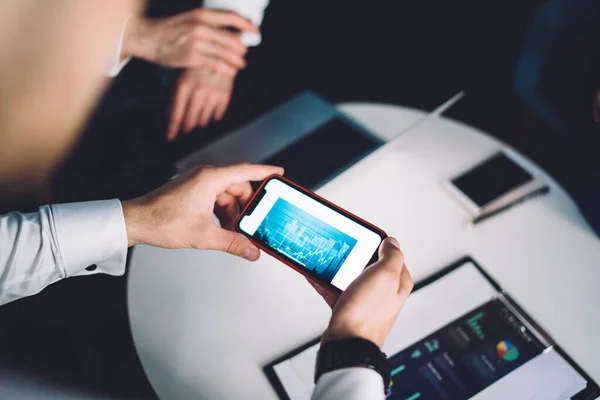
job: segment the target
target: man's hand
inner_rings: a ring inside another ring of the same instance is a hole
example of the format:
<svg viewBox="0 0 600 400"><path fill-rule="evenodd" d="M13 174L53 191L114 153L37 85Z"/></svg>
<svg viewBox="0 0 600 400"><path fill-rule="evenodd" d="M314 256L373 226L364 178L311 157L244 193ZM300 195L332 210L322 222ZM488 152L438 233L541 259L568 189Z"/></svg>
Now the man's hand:
<svg viewBox="0 0 600 400"><path fill-rule="evenodd" d="M167 140L174 140L183 125L183 129L187 134L197 126L206 126L211 120L220 121L226 111L230 101L235 77L202 69L188 69L181 74L176 84L167 133Z"/></svg>
<svg viewBox="0 0 600 400"><path fill-rule="evenodd" d="M122 57L137 57L166 67L177 68L204 68L234 77L238 70L245 67L246 63L244 59L247 49L241 42L238 34L229 31L223 28L233 28L243 32L258 32L258 28L253 25L250 21L233 12L207 9L197 9L172 17L152 19L142 18L132 18L127 24L122 47Z"/></svg>
<svg viewBox="0 0 600 400"><path fill-rule="evenodd" d="M247 205L253 194L249 181L262 180L271 174L283 174L283 168L261 165L240 164L227 167L207 167L195 169L171 181L162 187L140 198L123 202L123 206L129 246L144 244L165 248L177 249L184 248L221 250L252 261L259 259L260 252L246 237L233 231L235 221L243 207ZM212 220L213 211L222 223L220 228Z"/></svg>
<svg viewBox="0 0 600 400"><path fill-rule="evenodd" d="M413 281L404 263L404 257L395 238L387 238L382 243L379 249L379 261L368 267L338 298L319 286L312 284L333 309L329 325L322 337L322 344L333 340L349 338L361 338L371 341L381 348L396 320L398 315L413 287Z"/></svg>

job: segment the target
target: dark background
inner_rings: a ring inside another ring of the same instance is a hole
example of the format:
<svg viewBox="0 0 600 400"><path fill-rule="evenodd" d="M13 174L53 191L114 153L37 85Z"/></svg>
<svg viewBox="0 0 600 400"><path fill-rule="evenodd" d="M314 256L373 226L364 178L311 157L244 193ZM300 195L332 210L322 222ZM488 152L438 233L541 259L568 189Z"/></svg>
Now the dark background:
<svg viewBox="0 0 600 400"><path fill-rule="evenodd" d="M90 122L77 149L57 174L53 184L53 199L57 202L112 198L129 199L157 187L172 174L174 160L305 90L312 90L334 103L352 101L388 103L431 110L462 89L468 95L446 115L466 122L507 142L531 157L549 172L578 200L583 184L599 176L594 146L566 141L529 110L513 91L514 69L531 22L534 8L544 2L536 0L483 1L479 0L358 1L350 0L272 0L262 25L263 43L248 53L248 66L237 78L233 101L222 123L197 131L170 144L164 140L172 84L178 71L162 70L138 60L131 62L114 81L110 90ZM131 338L126 307L126 277L96 276L62 280L36 296L20 300L0 308L0 367L37 374L50 380L121 398L150 398L154 396L140 366ZM165 8L154 2L151 13L159 15L187 8L186 2L172 2ZM562 74L555 79L585 81L588 77Z"/></svg>

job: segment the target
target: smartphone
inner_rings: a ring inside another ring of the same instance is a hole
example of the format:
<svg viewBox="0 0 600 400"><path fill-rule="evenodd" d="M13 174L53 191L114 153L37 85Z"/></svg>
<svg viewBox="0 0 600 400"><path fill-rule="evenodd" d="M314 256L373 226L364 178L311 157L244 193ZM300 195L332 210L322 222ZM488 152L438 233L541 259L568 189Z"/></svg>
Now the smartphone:
<svg viewBox="0 0 600 400"><path fill-rule="evenodd" d="M264 181L238 219L236 229L248 238L261 249L310 279L335 292L343 291L359 276L365 267L376 261L378 247L387 236L384 231L361 219L304 188L280 176L271 176Z"/></svg>
<svg viewBox="0 0 600 400"><path fill-rule="evenodd" d="M544 183L518 164L501 151L448 181L446 186L472 214L476 215L496 209L542 187Z"/></svg>

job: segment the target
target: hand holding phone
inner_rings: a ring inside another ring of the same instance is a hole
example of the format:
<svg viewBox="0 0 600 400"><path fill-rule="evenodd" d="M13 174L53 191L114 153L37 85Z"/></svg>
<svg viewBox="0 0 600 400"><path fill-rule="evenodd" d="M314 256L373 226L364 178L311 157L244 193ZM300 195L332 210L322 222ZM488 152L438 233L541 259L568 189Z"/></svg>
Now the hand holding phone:
<svg viewBox="0 0 600 400"><path fill-rule="evenodd" d="M280 176L271 176L265 180L240 216L235 228L247 237L261 249L307 277L334 292L340 292L346 289L362 272L366 266L375 261L378 247L387 236L385 232L300 186Z"/></svg>
<svg viewBox="0 0 600 400"><path fill-rule="evenodd" d="M332 316L328 327L321 339L322 344L334 340L353 338L360 338L368 340L374 343L380 348L391 330L405 302L413 288L412 278L404 263L404 257L396 240L390 237L384 240L379 249L379 258L377 262L366 269L339 297L335 304L331 304L327 297L323 296L332 309Z"/></svg>
<svg viewBox="0 0 600 400"><path fill-rule="evenodd" d="M246 237L238 233L232 232L239 213L239 206L247 205L253 194L250 181L259 181L274 173L283 173L283 168L263 165L240 164L224 167L196 167L173 179L163 186L139 198L122 202L128 245L146 244L158 247L173 249L191 248L195 249L223 251L253 261L259 259L260 251ZM221 226L216 225L213 219L213 213L217 215Z"/></svg>

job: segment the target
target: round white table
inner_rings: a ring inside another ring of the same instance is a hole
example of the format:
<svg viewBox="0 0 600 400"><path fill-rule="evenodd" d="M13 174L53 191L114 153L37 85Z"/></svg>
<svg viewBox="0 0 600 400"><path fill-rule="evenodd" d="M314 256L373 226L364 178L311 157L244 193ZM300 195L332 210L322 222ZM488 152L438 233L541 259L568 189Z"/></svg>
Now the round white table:
<svg viewBox="0 0 600 400"><path fill-rule="evenodd" d="M466 125L444 118L427 119L395 140L389 140L423 116L422 112L401 107L371 104L344 104L338 108L389 142L320 189L319 194L373 223L399 239L413 278L418 281L465 255L471 255L556 341L594 379L600 383L600 347L597 340L600 329L600 242L581 216L572 200L556 182L528 160L493 138ZM211 251L169 250L140 246L135 249L131 260L128 293L129 313L135 345L149 379L161 399L272 399L276 396L262 370L263 366L321 334L327 324L331 312L302 276L266 255L253 264L226 254ZM443 181L465 169L503 148L530 171L543 177L551 187L551 194L519 205L472 228L465 225L470 215L444 190Z"/></svg>

